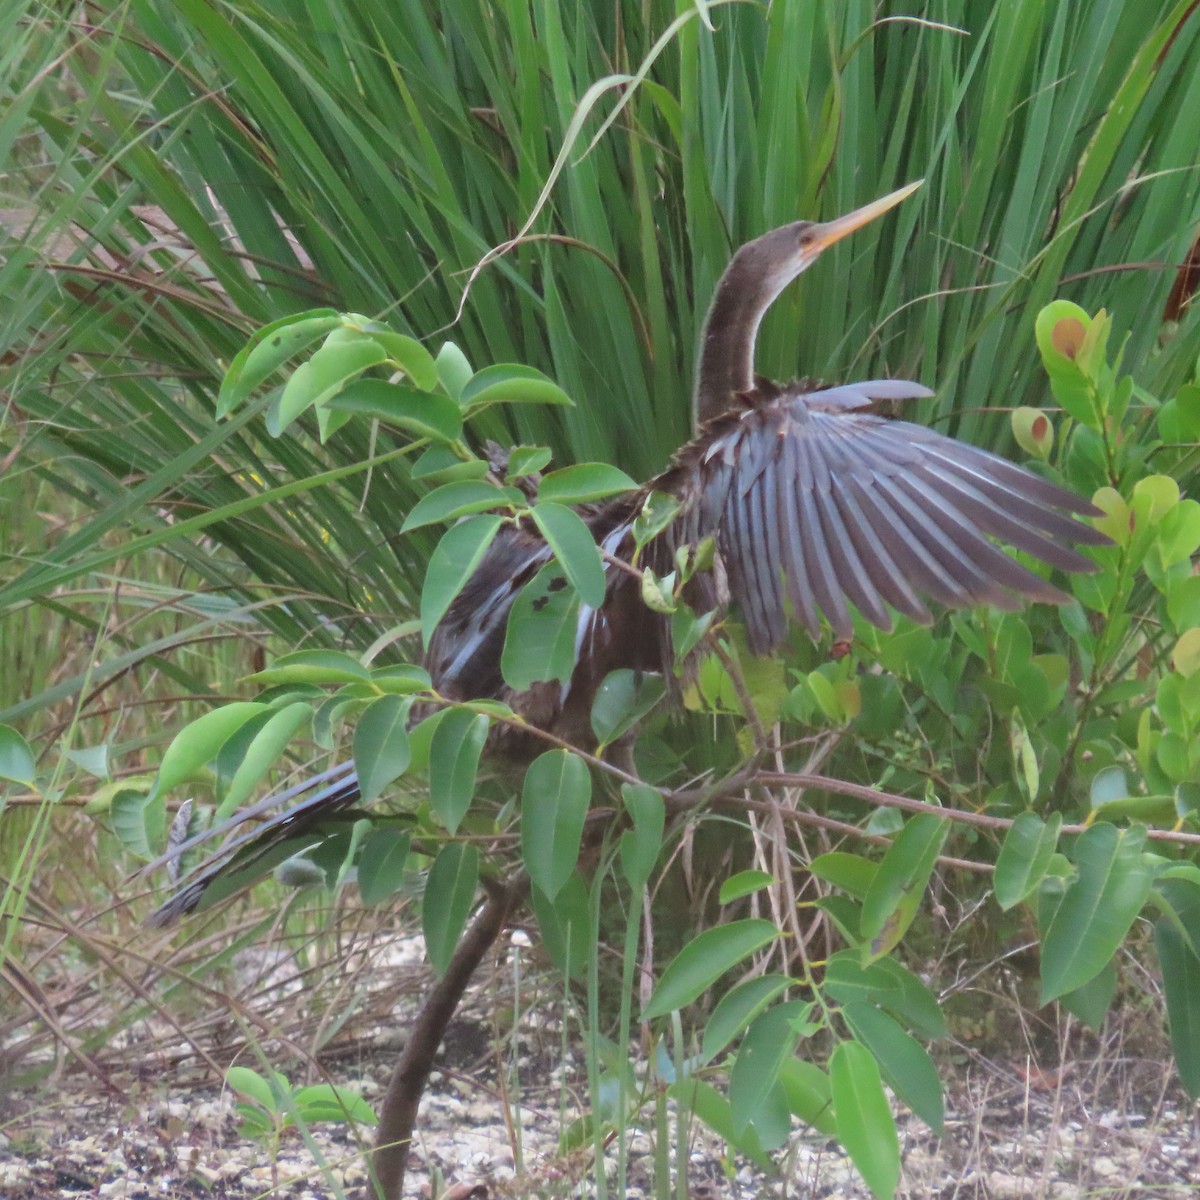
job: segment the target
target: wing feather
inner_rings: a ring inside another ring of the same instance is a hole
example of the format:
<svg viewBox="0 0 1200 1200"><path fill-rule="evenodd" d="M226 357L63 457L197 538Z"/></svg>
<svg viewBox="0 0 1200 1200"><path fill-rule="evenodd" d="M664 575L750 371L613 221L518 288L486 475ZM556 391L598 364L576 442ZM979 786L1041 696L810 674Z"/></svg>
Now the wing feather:
<svg viewBox="0 0 1200 1200"><path fill-rule="evenodd" d="M1098 514L1088 501L1004 459L911 423L887 420L869 411L871 400L928 395L920 385L899 381L872 381L809 393L774 394L727 418L682 453L671 480L678 495L687 494L687 537L714 535L728 572L730 597L741 609L752 649L763 654L785 639L787 608L815 639L823 616L840 638L852 636L851 604L872 624L888 630L894 610L923 623L932 619L923 595L953 608L985 603L1012 610L1025 598L1061 603L1069 597L995 544L993 538L1063 571L1088 571L1095 568L1073 545L1105 545L1105 535L1074 518Z"/></svg>

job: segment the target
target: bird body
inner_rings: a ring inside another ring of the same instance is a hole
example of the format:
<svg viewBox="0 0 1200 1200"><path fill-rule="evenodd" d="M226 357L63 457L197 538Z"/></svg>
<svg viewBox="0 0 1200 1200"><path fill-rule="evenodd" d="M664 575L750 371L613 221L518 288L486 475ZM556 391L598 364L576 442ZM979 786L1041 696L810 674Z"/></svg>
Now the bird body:
<svg viewBox="0 0 1200 1200"><path fill-rule="evenodd" d="M1072 493L1006 460L918 425L881 416L878 407L933 394L919 383L885 379L825 388L808 382L778 385L753 374L754 345L761 320L779 292L828 246L889 209L914 190L912 185L826 225L794 221L741 247L717 286L701 338L693 403L695 433L663 473L639 490L577 510L608 559L604 603L579 606L572 677L516 691L504 681L500 662L509 616L521 591L553 558L549 547L529 520L504 526L432 635L424 658L435 691L443 700L503 699L532 727L584 748L594 741L589 718L597 689L612 670L669 671L674 661L669 619L644 604L637 573L613 564L633 561L633 524L651 492L667 492L680 506L675 519L645 549L645 562L660 574L670 570L680 547L714 541L714 566L690 579L683 598L699 613L730 604L739 612L751 652L765 655L781 647L793 619L818 640L823 618L840 640L853 637L851 606L876 627L891 629L893 610L923 624L933 619L923 596L949 607L989 604L1014 610L1025 598L1056 603L1068 596L994 544L996 538L1064 572L1095 569L1071 544L1106 545L1109 539L1073 516L1097 516L1100 511ZM327 773L310 795L297 788L276 799L300 802L226 846L243 862L286 838L293 839L358 798L352 768ZM224 864L201 875L151 919L159 925L194 907ZM505 751L525 759L545 746L535 733L510 736Z"/></svg>

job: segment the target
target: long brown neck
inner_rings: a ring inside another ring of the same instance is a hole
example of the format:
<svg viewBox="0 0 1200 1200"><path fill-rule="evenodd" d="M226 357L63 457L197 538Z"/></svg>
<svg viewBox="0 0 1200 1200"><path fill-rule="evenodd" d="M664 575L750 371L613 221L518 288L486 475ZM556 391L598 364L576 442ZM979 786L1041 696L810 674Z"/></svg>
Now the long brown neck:
<svg viewBox="0 0 1200 1200"><path fill-rule="evenodd" d="M757 333L765 313L789 281L798 273L793 257L785 254L787 226L744 245L735 255L719 281L702 330L697 361L693 403L694 428L729 409L735 394L752 389L754 382L754 352Z"/></svg>

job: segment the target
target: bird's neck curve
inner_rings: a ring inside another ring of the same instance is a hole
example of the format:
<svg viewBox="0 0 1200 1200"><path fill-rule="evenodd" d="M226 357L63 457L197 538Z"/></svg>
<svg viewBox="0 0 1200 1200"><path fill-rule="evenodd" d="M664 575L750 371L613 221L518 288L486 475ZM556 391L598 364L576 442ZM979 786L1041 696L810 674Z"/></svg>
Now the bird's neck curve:
<svg viewBox="0 0 1200 1200"><path fill-rule="evenodd" d="M736 394L751 390L754 385L754 356L757 334L765 313L796 272L784 270L765 253L765 236L742 247L733 258L717 285L701 334L693 395L693 427L697 429L705 422L728 410Z"/></svg>

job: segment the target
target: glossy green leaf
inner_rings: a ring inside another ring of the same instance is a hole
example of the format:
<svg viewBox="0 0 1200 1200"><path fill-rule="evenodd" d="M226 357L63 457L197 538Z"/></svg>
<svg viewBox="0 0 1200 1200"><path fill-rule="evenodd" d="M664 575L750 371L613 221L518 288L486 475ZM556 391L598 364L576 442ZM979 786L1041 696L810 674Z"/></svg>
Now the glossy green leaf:
<svg viewBox="0 0 1200 1200"><path fill-rule="evenodd" d="M434 523L454 520L465 515L522 503L523 496L514 488L499 488L487 482L466 480L444 484L422 498L407 515L401 527L402 533Z"/></svg>
<svg viewBox="0 0 1200 1200"><path fill-rule="evenodd" d="M1112 959L1149 894L1154 872L1144 859L1145 831L1139 828L1120 831L1105 822L1091 826L1079 837L1074 854L1079 877L1069 886L1045 934L1042 947L1042 1003L1046 1003L1089 982Z"/></svg>
<svg viewBox="0 0 1200 1200"><path fill-rule="evenodd" d="M597 545L584 521L572 509L550 502L539 502L532 510L532 517L571 582L585 602L594 608L600 607L605 597L605 572Z"/></svg>
<svg viewBox="0 0 1200 1200"><path fill-rule="evenodd" d="M426 480L433 484L468 479L484 479L489 473L489 465L485 460L477 458L464 458L447 444L434 442L412 463L409 476L414 480Z"/></svg>
<svg viewBox="0 0 1200 1200"><path fill-rule="evenodd" d="M1114 994L1118 975L1115 960L1111 960L1099 973L1082 986L1059 997L1060 1005L1075 1016L1085 1025L1098 1033L1102 1027Z"/></svg>
<svg viewBox="0 0 1200 1200"><path fill-rule="evenodd" d="M216 411L219 420L243 403L254 390L291 357L340 326L342 322L339 314L333 309L317 309L283 318L262 328L233 359L219 389Z"/></svg>
<svg viewBox="0 0 1200 1200"><path fill-rule="evenodd" d="M898 1185L900 1170L900 1152L897 1131L875 1059L867 1048L856 1042L841 1042L834 1051L829 1064L830 1084L838 1138L854 1163L864 1181L879 1200L891 1200Z"/></svg>
<svg viewBox="0 0 1200 1200"><path fill-rule="evenodd" d="M247 748L214 815L214 822L224 820L245 802L283 752L299 728L311 719L313 713L312 704L298 700L273 713L257 732Z"/></svg>
<svg viewBox="0 0 1200 1200"><path fill-rule="evenodd" d="M858 1001L869 1001L884 1005L891 999L899 999L902 993L901 986L884 965L890 960L878 960L864 965L859 954L855 950L847 949L836 953L829 958L825 972L825 986L830 996L843 1003Z"/></svg>
<svg viewBox="0 0 1200 1200"><path fill-rule="evenodd" d="M1035 812L1024 812L1017 817L1007 833L998 858L994 878L994 887L997 903L1004 909L1012 908L1038 889L1056 849L1062 822L1062 815L1054 812L1045 823Z"/></svg>
<svg viewBox="0 0 1200 1200"><path fill-rule="evenodd" d="M354 731L353 756L363 803L368 803L377 797L387 785L403 774L409 765L410 753L407 731L408 716L413 702L410 696L388 695L374 701L362 714Z"/></svg>
<svg viewBox="0 0 1200 1200"><path fill-rule="evenodd" d="M807 1006L803 1001L794 1000L779 1004L757 1015L742 1041L730 1077L730 1106L733 1117L733 1128L741 1132L755 1119L778 1082L781 1068L791 1055L798 1036L792 1025L793 1019L800 1015Z"/></svg>
<svg viewBox="0 0 1200 1200"><path fill-rule="evenodd" d="M156 857L155 847L162 845L166 832L166 818L165 805L160 797L130 790L120 790L115 793L110 802L109 813L113 831L126 849L136 857L148 861Z"/></svg>
<svg viewBox="0 0 1200 1200"><path fill-rule="evenodd" d="M505 478L508 480L522 478L536 473L544 469L551 462L552 454L549 448L538 446L515 446L509 453Z"/></svg>
<svg viewBox="0 0 1200 1200"><path fill-rule="evenodd" d="M591 712L591 725L600 746L605 747L618 740L660 702L666 694L666 684L659 675L625 669L608 672L596 693Z"/></svg>
<svg viewBox="0 0 1200 1200"><path fill-rule="evenodd" d="M373 830L364 838L358 864L358 884L363 903L369 906L378 905L391 898L403 884L411 840L410 834L392 826L383 826Z"/></svg>
<svg viewBox="0 0 1200 1200"><path fill-rule="evenodd" d="M778 931L772 923L757 919L747 919L715 927L700 934L681 950L667 966L642 1014L643 1021L665 1015L692 1002L728 970L778 936Z"/></svg>
<svg viewBox="0 0 1200 1200"><path fill-rule="evenodd" d="M470 914L478 881L479 854L476 846L452 842L441 850L430 869L422 904L422 921L427 954L435 972L440 976L446 971Z"/></svg>
<svg viewBox="0 0 1200 1200"><path fill-rule="evenodd" d="M777 974L760 976L744 981L728 991L718 1003L705 1027L701 1053L701 1062L708 1064L748 1027L750 1023L792 982L789 977Z"/></svg>
<svg viewBox="0 0 1200 1200"><path fill-rule="evenodd" d="M369 321L363 325L363 329L377 343L385 349L391 362L402 370L418 389L427 393L437 386L438 380L437 366L432 355L421 343L412 338L397 332L381 322Z"/></svg>
<svg viewBox="0 0 1200 1200"><path fill-rule="evenodd" d="M456 832L473 799L479 763L490 725L488 717L464 709L452 709L438 725L432 736L429 764L430 804L450 833Z"/></svg>
<svg viewBox="0 0 1200 1200"><path fill-rule="evenodd" d="M526 771L521 809L521 836L522 858L531 879L552 902L574 871L578 860L584 826L591 799L591 778L587 767L577 755L564 750L551 750L538 757Z"/></svg>
<svg viewBox="0 0 1200 1200"><path fill-rule="evenodd" d="M225 1081L228 1087L264 1109L272 1112L280 1107L280 1099L266 1078L249 1068L237 1065L231 1067L226 1071ZM281 1075L275 1072L277 1080L282 1080L285 1089L288 1081Z"/></svg>
<svg viewBox="0 0 1200 1200"><path fill-rule="evenodd" d="M0 778L28 785L34 784L36 773L36 762L31 749L21 734L8 725L0 724Z"/></svg>
<svg viewBox="0 0 1200 1200"><path fill-rule="evenodd" d="M873 1001L901 1020L922 1037L932 1039L947 1036L947 1027L941 1008L933 992L917 975L893 959L884 957L873 963L869 971L879 972L888 977L893 987L886 990L878 989L872 997Z"/></svg>
<svg viewBox="0 0 1200 1200"><path fill-rule="evenodd" d="M949 829L948 821L933 814L922 814L909 819L888 850L864 899L861 923L862 937L870 943L865 949L871 958L887 954L899 942L915 917Z"/></svg>
<svg viewBox="0 0 1200 1200"><path fill-rule="evenodd" d="M501 403L543 404L571 406L572 401L561 388L541 372L531 367L513 364L498 364L479 371L466 383L457 399L461 406L468 411L490 404Z"/></svg>
<svg viewBox="0 0 1200 1200"><path fill-rule="evenodd" d="M777 883L775 876L757 869L751 869L740 872L724 881L719 889L718 903L724 905Z"/></svg>
<svg viewBox="0 0 1200 1200"><path fill-rule="evenodd" d="M869 1004L856 1002L843 1006L843 1016L855 1038L869 1049L877 1061L886 1080L899 1097L932 1129L939 1134L944 1131L944 1104L941 1084L935 1067L927 1051L888 1014Z"/></svg>
<svg viewBox="0 0 1200 1200"><path fill-rule="evenodd" d="M248 721L266 709L266 705L250 702L235 702L214 710L197 719L180 731L164 753L152 794L158 797L185 781L193 779L200 775L206 765L216 757L224 743Z"/></svg>
<svg viewBox="0 0 1200 1200"><path fill-rule="evenodd" d="M543 947L553 963L571 979L583 979L587 970L593 937L587 888L577 872L572 874L553 901L535 886L530 889L531 905L537 920Z"/></svg>
<svg viewBox="0 0 1200 1200"><path fill-rule="evenodd" d="M1172 1046L1180 1079L1189 1096L1194 1100L1200 1099L1200 960L1179 930L1164 915L1155 923L1155 942L1161 968Z"/></svg>
<svg viewBox="0 0 1200 1200"><path fill-rule="evenodd" d="M519 692L527 690L536 683L556 681L565 686L570 682L576 665L576 643L580 603L579 592L567 586L565 578L557 564L551 563L542 569L518 594L509 615L501 658L501 672L508 686Z"/></svg>
<svg viewBox="0 0 1200 1200"><path fill-rule="evenodd" d="M501 516L490 514L471 517L454 525L443 535L430 560L421 594L420 609L422 637L427 646L435 628L476 569L502 524Z"/></svg>
<svg viewBox="0 0 1200 1200"><path fill-rule="evenodd" d="M633 827L620 834L619 853L622 870L631 888L635 890L645 886L656 863L661 849L665 822L665 806L662 796L648 785L623 783L621 787L622 797Z"/></svg>
<svg viewBox="0 0 1200 1200"><path fill-rule="evenodd" d="M310 407L322 405L359 377L363 371L384 361L387 356L384 349L369 339L360 338L346 341L328 341L293 372L276 404L272 406L267 419L268 432L277 437L285 431L292 422Z"/></svg>
<svg viewBox="0 0 1200 1200"><path fill-rule="evenodd" d="M833 851L819 856L810 862L809 869L814 875L860 899L865 898L878 873L879 865L856 854L840 851Z"/></svg>
<svg viewBox="0 0 1200 1200"><path fill-rule="evenodd" d="M780 1082L784 1089L789 1107L796 1116L807 1125L829 1137L837 1136L836 1120L833 1108L829 1077L816 1065L802 1059L794 1058L783 1064L780 1074Z"/></svg>
<svg viewBox="0 0 1200 1200"><path fill-rule="evenodd" d="M307 1124L322 1122L354 1122L366 1124L376 1124L378 1118L367 1102L355 1092L328 1084L318 1084L296 1089L293 1099L301 1119Z"/></svg>
<svg viewBox="0 0 1200 1200"><path fill-rule="evenodd" d="M351 383L327 403L331 410L365 416L405 430L419 438L433 438L443 442L455 442L462 436L462 413L452 399L439 393L424 392L380 379L366 378Z"/></svg>
<svg viewBox="0 0 1200 1200"><path fill-rule="evenodd" d="M265 669L247 677L247 681L267 686L294 684L324 685L353 683L370 680L370 672L353 655L331 650L312 650L296 652L281 656Z"/></svg>
<svg viewBox="0 0 1200 1200"><path fill-rule="evenodd" d="M538 495L540 501L551 501L565 505L576 505L608 497L623 492L635 489L638 485L624 472L607 464L587 463L558 469L545 475L539 484Z"/></svg>
<svg viewBox="0 0 1200 1200"><path fill-rule="evenodd" d="M750 1159L764 1169L770 1169L772 1161L765 1151L753 1126L739 1134L735 1128L729 1103L712 1085L689 1075L686 1079L671 1084L667 1091L668 1098L674 1100L681 1111L690 1112L714 1133L739 1153Z"/></svg>

